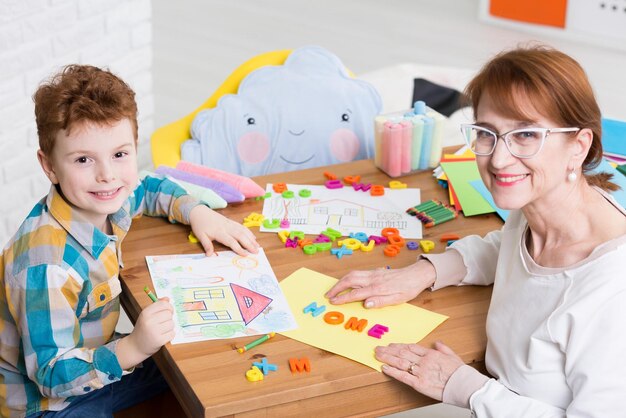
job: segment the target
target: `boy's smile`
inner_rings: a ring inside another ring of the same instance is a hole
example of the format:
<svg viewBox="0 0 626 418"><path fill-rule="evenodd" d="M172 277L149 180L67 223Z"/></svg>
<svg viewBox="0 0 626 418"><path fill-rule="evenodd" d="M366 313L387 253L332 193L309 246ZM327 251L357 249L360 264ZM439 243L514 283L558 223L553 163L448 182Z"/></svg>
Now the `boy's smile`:
<svg viewBox="0 0 626 418"><path fill-rule="evenodd" d="M40 150L38 154L43 169L52 183L57 184L66 200L74 206L83 216L97 227L106 232L108 228L106 221L108 215L117 212L136 186L138 179L135 140L130 120L124 119L109 125L100 125L89 122L74 128L69 134L63 130L58 133L52 153L46 157Z"/></svg>

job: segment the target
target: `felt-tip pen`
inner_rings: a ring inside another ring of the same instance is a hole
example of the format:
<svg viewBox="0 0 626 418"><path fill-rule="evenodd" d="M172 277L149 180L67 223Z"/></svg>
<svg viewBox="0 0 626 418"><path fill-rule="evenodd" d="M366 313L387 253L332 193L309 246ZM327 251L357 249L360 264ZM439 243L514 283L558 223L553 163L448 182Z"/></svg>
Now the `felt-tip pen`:
<svg viewBox="0 0 626 418"><path fill-rule="evenodd" d="M148 287L149 286L145 286L144 289L144 290L148 296L152 301L153 303L158 301L157 297L154 294Z"/></svg>
<svg viewBox="0 0 626 418"><path fill-rule="evenodd" d="M254 347L268 340L274 336L276 336L275 335L274 331L270 333L265 335L241 348L236 349L240 353L242 353L249 350Z"/></svg>

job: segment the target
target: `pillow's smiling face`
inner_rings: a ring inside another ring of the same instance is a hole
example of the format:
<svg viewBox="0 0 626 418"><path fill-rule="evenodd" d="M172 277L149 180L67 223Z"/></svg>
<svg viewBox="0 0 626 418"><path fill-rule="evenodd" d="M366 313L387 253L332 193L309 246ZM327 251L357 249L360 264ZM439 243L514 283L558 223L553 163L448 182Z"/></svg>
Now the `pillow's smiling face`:
<svg viewBox="0 0 626 418"><path fill-rule="evenodd" d="M380 112L381 106L380 98L372 86L364 82L350 78L337 58L321 48L311 47L293 51L283 66L263 67L249 74L240 85L238 95L222 96L216 108L203 111L198 114L192 126L192 135L200 144L202 151L202 164L251 176L320 166L373 157L373 119Z"/></svg>

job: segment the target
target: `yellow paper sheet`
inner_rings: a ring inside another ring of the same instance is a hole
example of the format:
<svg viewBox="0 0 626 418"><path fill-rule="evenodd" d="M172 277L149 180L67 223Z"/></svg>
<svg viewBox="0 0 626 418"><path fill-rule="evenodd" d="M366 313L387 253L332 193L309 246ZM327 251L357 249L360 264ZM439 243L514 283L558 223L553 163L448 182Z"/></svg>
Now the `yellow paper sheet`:
<svg viewBox="0 0 626 418"><path fill-rule="evenodd" d="M421 340L449 317L407 304L367 310L358 302L342 305L331 305L323 295L338 281L334 278L302 267L279 283L283 291L299 326L296 330L280 333L288 337L351 359L380 371L382 363L374 358L374 347L391 343L415 343ZM367 319L368 323L362 332L345 329L344 324L352 316L362 319ZM324 314L334 311L341 312L344 316L344 322L338 325L330 325L324 321ZM367 335L367 331L377 323L388 327L389 331L379 339ZM327 310L314 318L310 313L304 314L302 310L312 302L316 302L318 306L325 305Z"/></svg>
<svg viewBox="0 0 626 418"><path fill-rule="evenodd" d="M451 153L448 153L444 154L444 159L457 158L475 158L475 155L468 147L464 146L455 153L449 154Z"/></svg>

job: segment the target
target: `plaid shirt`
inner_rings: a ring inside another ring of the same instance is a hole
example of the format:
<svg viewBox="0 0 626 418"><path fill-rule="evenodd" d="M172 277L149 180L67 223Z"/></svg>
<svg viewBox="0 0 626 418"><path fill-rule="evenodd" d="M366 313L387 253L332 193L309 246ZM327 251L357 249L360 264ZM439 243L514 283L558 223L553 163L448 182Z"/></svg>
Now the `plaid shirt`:
<svg viewBox="0 0 626 418"><path fill-rule="evenodd" d="M49 195L36 205L3 251L0 265L4 278L0 291L0 416L20 417L43 410L61 411L76 397L122 379L123 372L116 357L117 336L115 329L119 317L121 285L118 278L121 242L129 230L133 218L142 214L153 216L167 216L170 221L188 224L190 210L200 203L171 181L153 177L145 177L119 211L109 216L114 235L109 236L82 219L52 185Z"/></svg>

